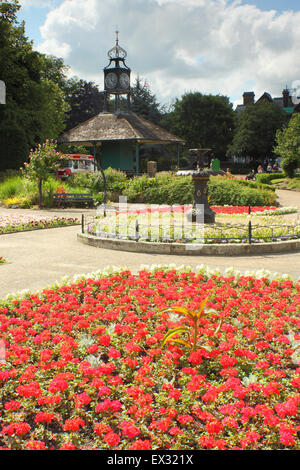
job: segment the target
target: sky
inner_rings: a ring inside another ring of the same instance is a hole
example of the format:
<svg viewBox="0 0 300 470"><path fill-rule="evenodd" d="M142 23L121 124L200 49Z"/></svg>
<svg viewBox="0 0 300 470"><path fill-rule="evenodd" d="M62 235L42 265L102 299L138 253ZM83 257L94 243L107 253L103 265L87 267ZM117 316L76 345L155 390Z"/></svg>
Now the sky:
<svg viewBox="0 0 300 470"><path fill-rule="evenodd" d="M137 76L145 80L161 105L170 106L185 93L198 91L204 94L223 95L228 96L234 107L243 101L242 95L246 91L254 91L256 100L266 91L273 97L281 96L283 88L292 88L300 83L299 49L300 45L300 0L19 0L22 7L18 15L19 21L25 20L26 36L33 41L35 50L62 58L69 67L69 75L93 82L103 90L103 69L108 63L107 51L115 44L115 30L119 30L119 44L127 50L127 65L132 69L132 83Z"/></svg>

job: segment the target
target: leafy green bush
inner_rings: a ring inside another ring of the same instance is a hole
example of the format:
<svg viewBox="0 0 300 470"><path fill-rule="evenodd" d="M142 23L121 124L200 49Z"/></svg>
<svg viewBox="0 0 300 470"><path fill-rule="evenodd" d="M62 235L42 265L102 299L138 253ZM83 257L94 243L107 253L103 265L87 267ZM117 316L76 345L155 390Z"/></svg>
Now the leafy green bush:
<svg viewBox="0 0 300 470"><path fill-rule="evenodd" d="M68 184L73 187L77 186L85 189L96 194L104 191L104 184L102 175L100 171L94 172L86 172L78 173L69 178L68 179ZM121 192L125 187L127 183L127 178L125 173L119 170L108 167L104 172L106 180L107 190L112 191L117 191Z"/></svg>
<svg viewBox="0 0 300 470"><path fill-rule="evenodd" d="M240 180L236 180L236 182L244 186L257 189L263 189L271 191L275 191L276 187L275 189L271 184L267 184L257 181L246 180L238 179Z"/></svg>
<svg viewBox="0 0 300 470"><path fill-rule="evenodd" d="M262 183L265 184L270 184L272 180L279 179L281 179L285 177L285 173L262 173L256 175L256 182ZM296 177L300 177L300 173L297 173L293 176Z"/></svg>
<svg viewBox="0 0 300 470"><path fill-rule="evenodd" d="M132 178L133 179L128 180L125 188L123 191L123 195L127 197L128 202L147 202L145 198L145 194L148 188L153 186L157 187L157 182L155 178L149 178L145 175L140 176Z"/></svg>
<svg viewBox="0 0 300 470"><path fill-rule="evenodd" d="M15 196L20 195L24 190L24 180L25 179L20 176L11 176L6 179L0 183L0 200L11 198Z"/></svg>
<svg viewBox="0 0 300 470"><path fill-rule="evenodd" d="M161 178L157 180L153 186L146 189L145 194L145 202L155 204L166 204L170 205L175 204L189 204L193 203L193 196L194 188L191 177L178 177L172 176L168 178Z"/></svg>
<svg viewBox="0 0 300 470"><path fill-rule="evenodd" d="M300 158L299 154L291 154L282 159L281 166L284 172L289 178L293 178L295 174L296 169L300 166Z"/></svg>
<svg viewBox="0 0 300 470"><path fill-rule="evenodd" d="M261 190L249 187L245 187L233 180L229 180L222 177L211 177L208 186L210 200L210 204L215 205L220 205L261 206L274 205L276 202L276 196L273 191Z"/></svg>

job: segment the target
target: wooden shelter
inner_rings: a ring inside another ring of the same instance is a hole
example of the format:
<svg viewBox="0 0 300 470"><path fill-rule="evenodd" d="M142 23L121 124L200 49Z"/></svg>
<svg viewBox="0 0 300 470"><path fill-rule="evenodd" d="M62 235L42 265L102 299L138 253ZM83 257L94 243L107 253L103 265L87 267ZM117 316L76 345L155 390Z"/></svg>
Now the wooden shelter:
<svg viewBox="0 0 300 470"><path fill-rule="evenodd" d="M95 156L97 146L101 146L101 167L104 169L110 166L113 168L130 171L135 169L135 173L139 174L139 152L141 144L177 144L177 157L179 161L179 146L184 144L183 140L149 121L129 111L125 112L118 112L114 113L102 112L68 131L58 139L58 143L64 143L75 144L93 147Z"/></svg>

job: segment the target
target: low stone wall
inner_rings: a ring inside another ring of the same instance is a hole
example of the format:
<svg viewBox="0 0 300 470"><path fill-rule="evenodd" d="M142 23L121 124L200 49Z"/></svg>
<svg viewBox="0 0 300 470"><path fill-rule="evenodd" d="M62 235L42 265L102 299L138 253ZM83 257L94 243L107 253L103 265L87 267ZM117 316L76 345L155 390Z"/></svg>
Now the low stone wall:
<svg viewBox="0 0 300 470"><path fill-rule="evenodd" d="M127 240L122 240L106 238L101 238L81 233L77 235L78 241L85 244L101 248L113 250L142 253L157 254L184 255L189 256L201 255L226 256L232 256L256 254L277 253L296 251L300 251L300 240L294 240L270 243L242 244L190 244L170 243L138 242Z"/></svg>

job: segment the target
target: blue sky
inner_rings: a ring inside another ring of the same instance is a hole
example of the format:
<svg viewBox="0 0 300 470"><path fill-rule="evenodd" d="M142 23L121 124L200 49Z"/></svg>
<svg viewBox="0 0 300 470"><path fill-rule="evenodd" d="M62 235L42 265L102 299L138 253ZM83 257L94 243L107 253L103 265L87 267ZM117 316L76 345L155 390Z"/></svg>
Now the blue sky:
<svg viewBox="0 0 300 470"><path fill-rule="evenodd" d="M120 43L127 51L134 78L137 74L146 79L161 103L168 105L185 92L198 90L204 93L225 94L236 104L241 102L243 91L254 91L257 98L266 90L274 96L279 96L287 83L290 88L294 80L300 80L299 55L300 33L300 0L20 0L22 7L17 18L25 21L27 37L34 42L34 48L41 52L61 57L70 68L70 74L91 81L102 87L102 68L106 65L107 51L114 44L116 23L120 32Z"/></svg>

